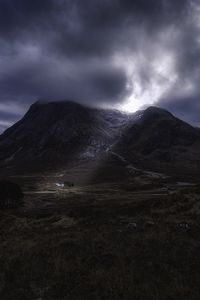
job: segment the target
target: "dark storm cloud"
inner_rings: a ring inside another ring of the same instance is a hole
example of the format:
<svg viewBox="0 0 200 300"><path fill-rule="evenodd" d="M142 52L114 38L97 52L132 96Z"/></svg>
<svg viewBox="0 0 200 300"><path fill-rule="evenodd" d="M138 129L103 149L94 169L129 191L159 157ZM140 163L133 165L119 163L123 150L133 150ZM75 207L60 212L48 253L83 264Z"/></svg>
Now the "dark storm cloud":
<svg viewBox="0 0 200 300"><path fill-rule="evenodd" d="M197 116L199 87L200 39L199 29L200 25L198 0L84 0L0 0L0 104L0 118L5 125L6 118L9 122L15 119L36 99L74 99L80 102L96 105L104 104L115 105L126 100L132 94L142 98L141 104L148 104L148 98L156 89L158 95L155 100L158 104L167 106L187 119L187 113L183 112L188 103L190 110L190 121L196 123ZM181 86L193 85L186 97L182 97ZM172 93L175 88L176 94Z"/></svg>
<svg viewBox="0 0 200 300"><path fill-rule="evenodd" d="M30 1L24 0L16 0L18 1L10 0L1 0L0 5L0 31L2 35L11 34L15 33L21 29L25 30L24 26L28 26L33 25L34 27L34 23L36 23L39 18L44 17L50 12L53 11L53 5L52 1L46 0L41 1L39 0Z"/></svg>

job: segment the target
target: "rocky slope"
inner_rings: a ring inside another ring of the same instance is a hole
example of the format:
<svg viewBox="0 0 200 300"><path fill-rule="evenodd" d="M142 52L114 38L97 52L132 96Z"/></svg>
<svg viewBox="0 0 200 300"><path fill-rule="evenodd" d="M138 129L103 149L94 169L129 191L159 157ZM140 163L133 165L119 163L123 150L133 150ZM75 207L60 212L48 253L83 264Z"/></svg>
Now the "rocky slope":
<svg viewBox="0 0 200 300"><path fill-rule="evenodd" d="M41 170L48 168L52 169L62 167L82 159L91 159L95 158L107 149L116 139L119 136L122 129L127 122L128 116L117 111L106 111L99 109L89 108L73 102L68 101L66 102L55 102L45 103L37 102L33 104L23 118L13 126L3 133L0 137L0 166L8 169Z"/></svg>
<svg viewBox="0 0 200 300"><path fill-rule="evenodd" d="M6 131L0 137L0 164L1 170L20 171L28 171L63 170L71 166L79 164L84 161L99 161L100 169L104 168L107 173L113 173L112 166L113 162L119 166L124 165L134 169L134 167L142 169L172 173L179 171L179 173L199 173L200 165L200 130L178 119L169 112L163 109L155 107L150 107L143 111L139 111L134 114L129 115L116 111L91 108L72 102L67 101L65 102L55 102L45 103L37 102L31 106L29 110L21 120ZM127 174L118 170L124 177Z"/></svg>
<svg viewBox="0 0 200 300"><path fill-rule="evenodd" d="M131 165L144 169L167 173L171 175L177 174L180 175L197 176L200 172L200 133L198 128L195 128L172 115L171 113L163 109L155 107L150 107L138 114L138 119L136 119L128 125L121 138L112 151L116 153Z"/></svg>

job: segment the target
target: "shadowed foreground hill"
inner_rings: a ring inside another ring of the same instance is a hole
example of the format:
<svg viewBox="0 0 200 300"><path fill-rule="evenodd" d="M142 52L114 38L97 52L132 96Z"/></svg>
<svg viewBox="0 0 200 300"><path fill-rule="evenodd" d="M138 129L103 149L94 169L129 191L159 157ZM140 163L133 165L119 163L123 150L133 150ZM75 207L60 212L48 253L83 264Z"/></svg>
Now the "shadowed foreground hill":
<svg viewBox="0 0 200 300"><path fill-rule="evenodd" d="M11 212L0 210L0 300L7 300L128 300L181 300L195 300L200 299L199 277L200 267L199 253L200 245L200 198L199 189L194 188L187 192L182 190L171 194L165 193L161 194L161 190L150 190L145 193L121 188L117 185L96 185L85 188L75 188L68 192L45 194L31 193L25 195L25 207Z"/></svg>

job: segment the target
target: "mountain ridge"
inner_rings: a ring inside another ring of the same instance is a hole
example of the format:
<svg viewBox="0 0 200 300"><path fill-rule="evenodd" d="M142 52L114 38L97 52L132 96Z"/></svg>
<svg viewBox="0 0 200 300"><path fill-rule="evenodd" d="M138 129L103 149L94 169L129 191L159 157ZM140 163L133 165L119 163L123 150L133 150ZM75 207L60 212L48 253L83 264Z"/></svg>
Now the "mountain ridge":
<svg viewBox="0 0 200 300"><path fill-rule="evenodd" d="M120 155L132 163L146 168L147 167L152 169L158 165L162 168L162 166L179 165L184 168L194 168L195 163L199 167L200 139L200 130L195 128L191 125L177 118L167 110L155 106L151 106L144 110L137 111L136 113L128 114L115 110L108 110L84 106L78 103L72 101L60 102L44 102L36 101L29 109L22 119L5 131L0 137L0 169L13 171L18 170L31 171L38 171L64 169L70 166L84 161L101 160L102 157L109 157L112 151Z"/></svg>

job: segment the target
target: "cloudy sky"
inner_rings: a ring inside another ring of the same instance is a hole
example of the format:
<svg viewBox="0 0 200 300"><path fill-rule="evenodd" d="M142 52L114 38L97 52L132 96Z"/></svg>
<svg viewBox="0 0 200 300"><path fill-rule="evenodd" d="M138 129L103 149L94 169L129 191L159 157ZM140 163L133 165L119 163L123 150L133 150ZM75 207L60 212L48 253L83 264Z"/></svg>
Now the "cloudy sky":
<svg viewBox="0 0 200 300"><path fill-rule="evenodd" d="M185 120L195 125L200 125L200 0L194 0L29 0L0 0L0 132L22 116L31 103L39 99L46 100L55 100L68 99L91 105L112 107L129 111L134 111L146 105L156 104L166 108Z"/></svg>

